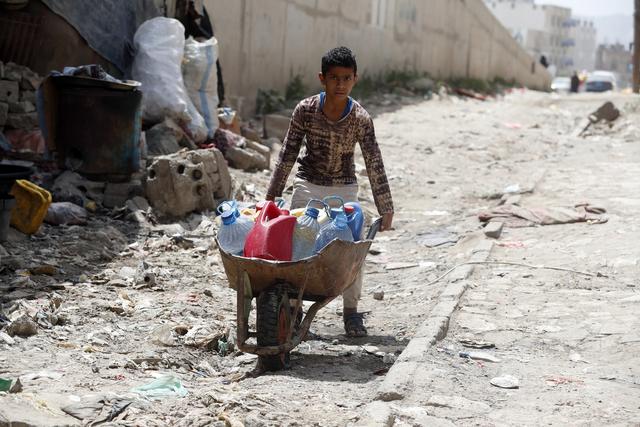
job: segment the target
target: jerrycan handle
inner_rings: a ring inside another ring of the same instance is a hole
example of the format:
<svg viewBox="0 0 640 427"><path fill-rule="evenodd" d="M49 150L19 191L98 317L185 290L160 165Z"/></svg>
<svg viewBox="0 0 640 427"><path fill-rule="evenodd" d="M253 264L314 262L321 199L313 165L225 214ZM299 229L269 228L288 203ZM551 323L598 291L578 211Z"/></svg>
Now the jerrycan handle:
<svg viewBox="0 0 640 427"><path fill-rule="evenodd" d="M271 201L267 201L263 207L260 211L258 218L256 219L256 223L261 223L263 224L282 215L282 211L278 207L275 202Z"/></svg>
<svg viewBox="0 0 640 427"><path fill-rule="evenodd" d="M283 198L277 198L275 201L276 206L280 209L282 209L284 207L285 203L285 199Z"/></svg>
<svg viewBox="0 0 640 427"><path fill-rule="evenodd" d="M331 218L331 205L327 202L331 200L335 200L339 201L343 212L344 212L344 201L341 197L337 196L333 195L335 196L328 196L322 199L325 205L325 209L328 217Z"/></svg>
<svg viewBox="0 0 640 427"><path fill-rule="evenodd" d="M230 201L224 201L220 204L216 210L220 215L229 210L233 211L237 209L237 203L234 199ZM222 209L226 206L230 206L229 207L228 209Z"/></svg>
<svg viewBox="0 0 640 427"><path fill-rule="evenodd" d="M324 201L317 199L310 199L307 204L305 208L305 213L307 208L308 209L312 203L316 203L317 204L321 207L319 208L322 209L326 210L327 205Z"/></svg>

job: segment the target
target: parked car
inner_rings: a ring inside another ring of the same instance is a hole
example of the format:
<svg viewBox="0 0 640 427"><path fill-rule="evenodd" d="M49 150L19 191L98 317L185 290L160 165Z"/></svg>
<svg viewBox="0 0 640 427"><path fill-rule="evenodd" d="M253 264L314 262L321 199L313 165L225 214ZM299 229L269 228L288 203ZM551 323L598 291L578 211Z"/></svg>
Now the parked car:
<svg viewBox="0 0 640 427"><path fill-rule="evenodd" d="M613 91L617 89L617 84L615 75L611 72L605 71L594 71L587 76L586 87L586 92L600 92Z"/></svg>
<svg viewBox="0 0 640 427"><path fill-rule="evenodd" d="M571 81L569 77L555 77L551 84L551 89L553 92L562 93L567 93L570 91L570 87Z"/></svg>

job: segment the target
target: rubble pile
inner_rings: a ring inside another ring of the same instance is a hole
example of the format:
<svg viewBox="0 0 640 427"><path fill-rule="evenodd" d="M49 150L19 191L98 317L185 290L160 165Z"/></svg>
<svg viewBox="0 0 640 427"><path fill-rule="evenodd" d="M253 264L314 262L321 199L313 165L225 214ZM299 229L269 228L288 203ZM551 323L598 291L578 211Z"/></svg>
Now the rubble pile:
<svg viewBox="0 0 640 427"><path fill-rule="evenodd" d="M37 74L26 67L9 62L4 64L0 61L0 148L4 151L16 150L17 151L28 150L40 153L45 151L44 142L38 128L38 115L36 109L36 91L42 79Z"/></svg>

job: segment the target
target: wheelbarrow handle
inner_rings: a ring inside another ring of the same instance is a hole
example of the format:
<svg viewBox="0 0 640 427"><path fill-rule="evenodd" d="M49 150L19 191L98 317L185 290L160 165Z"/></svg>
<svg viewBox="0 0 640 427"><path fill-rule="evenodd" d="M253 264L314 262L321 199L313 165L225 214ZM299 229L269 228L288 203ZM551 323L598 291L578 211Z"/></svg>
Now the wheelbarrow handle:
<svg viewBox="0 0 640 427"><path fill-rule="evenodd" d="M366 238L366 240L373 240L380 229L382 222L382 217L377 217L379 218L375 219L369 228Z"/></svg>

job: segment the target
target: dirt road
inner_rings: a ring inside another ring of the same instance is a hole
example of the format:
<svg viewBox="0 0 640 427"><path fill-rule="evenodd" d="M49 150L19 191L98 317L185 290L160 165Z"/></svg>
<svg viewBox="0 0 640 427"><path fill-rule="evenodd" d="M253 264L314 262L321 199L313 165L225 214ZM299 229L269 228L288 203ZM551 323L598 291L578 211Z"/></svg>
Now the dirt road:
<svg viewBox="0 0 640 427"><path fill-rule="evenodd" d="M488 260L580 270L596 276L510 265L477 265L470 286L454 312L446 339L429 348L410 389L394 402L387 402L392 425L568 425L632 424L639 421L640 375L634 359L640 348L637 277L640 252L635 243L640 234L637 191L640 154L637 98L619 95L612 99L624 114L612 127L596 126L584 139L570 135L585 117L609 97L601 96L558 97L525 91L489 103L448 97L430 101L404 100L404 106L376 114L375 123L397 207L395 231L379 234L367 262L362 307L371 336L351 341L343 336L339 300L322 310L311 330L320 338L305 342L292 354L292 369L248 378L255 364L255 357L225 350L225 339L234 337L235 293L229 289L212 238L215 227L208 217L196 214L183 223L141 228L114 218L97 218L86 227L52 228L29 240L16 236L5 248L19 265L2 273L3 299L6 308L47 312L52 300L62 321L39 329L37 335L0 344L0 378L22 378L23 392L0 397L0 420L25 421L26 425L80 424L59 408L90 401L97 410L110 411L118 397L133 400L119 416L121 425L320 425L350 425L362 420L390 368L435 306L446 282L441 274L467 259L483 236L477 214L494 208L505 189L522 193L519 206L573 206L584 201L606 208L608 222L504 229ZM130 390L151 381L158 375L170 375L188 391L186 395L147 401ZM501 360L495 363L459 358L462 338L494 344L485 350ZM268 174L235 174L247 199L261 199L266 189ZM156 275L156 287L135 287L133 277L143 260ZM490 379L506 374L519 378L519 390L502 390L489 384ZM58 266L52 276L24 272L43 263ZM373 208L368 184L363 176L360 192L364 205ZM374 291L385 291L382 301L373 298Z"/></svg>

